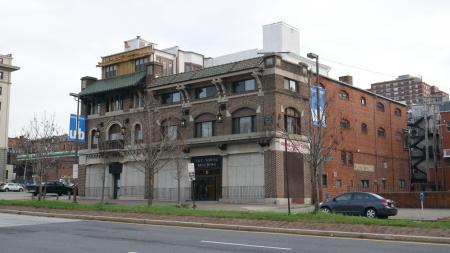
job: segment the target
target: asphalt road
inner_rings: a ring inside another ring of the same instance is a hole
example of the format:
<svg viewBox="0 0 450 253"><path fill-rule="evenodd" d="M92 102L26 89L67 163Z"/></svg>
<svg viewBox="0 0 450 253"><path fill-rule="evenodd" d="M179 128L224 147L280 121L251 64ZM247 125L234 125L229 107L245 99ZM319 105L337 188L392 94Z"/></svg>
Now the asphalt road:
<svg viewBox="0 0 450 253"><path fill-rule="evenodd" d="M450 253L450 246L440 245L376 241L288 235L229 231L141 225L48 218L6 214L0 214L0 253L21 253L25 252L42 253L75 253L86 252L99 253L162 252L200 253L205 252L299 252L341 252L350 253L393 252L417 253L421 252L434 253Z"/></svg>

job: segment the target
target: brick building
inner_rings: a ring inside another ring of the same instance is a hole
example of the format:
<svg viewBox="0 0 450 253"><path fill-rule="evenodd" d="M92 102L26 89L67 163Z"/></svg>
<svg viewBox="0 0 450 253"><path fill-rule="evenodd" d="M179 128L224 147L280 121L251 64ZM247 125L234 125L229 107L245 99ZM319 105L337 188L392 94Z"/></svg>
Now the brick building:
<svg viewBox="0 0 450 253"><path fill-rule="evenodd" d="M397 191L408 191L410 186L409 168L405 134L407 119L407 108L405 104L383 97L371 92L353 86L351 76L340 77L340 81L325 77L321 77L321 84L326 89L327 115L326 139L325 144L329 143L333 140L337 141L336 149L332 151L331 157L326 161L322 180L324 197L328 191L332 197L343 192L354 191L388 192ZM315 83L315 76L311 82Z"/></svg>
<svg viewBox="0 0 450 253"><path fill-rule="evenodd" d="M10 163L13 167L13 171L16 175L14 180L18 182L33 181L36 176L35 168L37 156L33 150L33 145L39 145L39 140L31 141L22 137L8 138ZM75 157L75 143L68 141L68 135L62 135L60 136L55 136L55 146L53 150L55 150L48 154L53 159L52 166L45 171L45 176L47 180L61 180L59 179L70 180L72 177L73 169L73 165Z"/></svg>
<svg viewBox="0 0 450 253"><path fill-rule="evenodd" d="M389 98L393 99L397 101L404 101L407 105L416 104L420 104L424 102L424 98L432 96L435 97L439 97L443 101L448 101L449 97L448 93L439 90L438 86L432 86L422 81L422 77L417 77L410 75L401 75L396 79L387 81L379 82L372 84L369 90L375 93L383 96Z"/></svg>
<svg viewBox="0 0 450 253"><path fill-rule="evenodd" d="M306 142L309 124L309 91L307 81L307 66L283 61L280 56L272 54L261 57L170 75L163 74L164 66L159 62L147 62L147 72L137 71L130 74L99 80L88 77L82 78L82 89L79 95L83 101L82 113L87 115L88 142L80 151L80 194L87 196L99 196L101 189L101 178L106 163L106 184L109 197L144 197L145 174L134 161L124 151L142 140L143 133L142 114L146 113L145 102L139 102L141 98L132 94L146 94L143 99L157 101L160 118L151 123L154 131L177 133L174 138L181 138L177 135L182 129L185 148L181 158L185 164L193 162L196 170L195 198L199 200L217 200L238 202L263 201L281 203L286 201L284 169L284 141L278 131L286 131L296 138L296 144L303 147L303 152L307 153ZM296 203L310 202L310 173L304 154L291 150L286 154L291 196ZM155 176L155 198L161 200L176 200L176 182L173 178L175 166L171 161ZM182 199L190 199L191 185L186 174L182 180ZM98 110L91 110L92 101L98 101ZM159 142L157 133L152 142ZM103 154L100 146L104 147Z"/></svg>

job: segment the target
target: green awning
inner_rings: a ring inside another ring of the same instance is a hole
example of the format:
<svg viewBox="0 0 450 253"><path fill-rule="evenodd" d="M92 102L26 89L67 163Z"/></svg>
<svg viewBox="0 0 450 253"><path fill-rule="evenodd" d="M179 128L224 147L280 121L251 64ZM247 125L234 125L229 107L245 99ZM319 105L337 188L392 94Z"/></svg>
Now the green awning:
<svg viewBox="0 0 450 253"><path fill-rule="evenodd" d="M146 71L136 72L131 74L120 76L112 78L104 79L96 81L88 86L88 87L79 93L80 96L85 96L93 94L98 93L106 92L119 89L126 88L139 85L146 75Z"/></svg>
<svg viewBox="0 0 450 253"><path fill-rule="evenodd" d="M17 160L20 161L29 160L33 160L47 158L54 158L71 157L75 157L75 151L58 151L54 152L51 152L47 154L29 154L17 155Z"/></svg>

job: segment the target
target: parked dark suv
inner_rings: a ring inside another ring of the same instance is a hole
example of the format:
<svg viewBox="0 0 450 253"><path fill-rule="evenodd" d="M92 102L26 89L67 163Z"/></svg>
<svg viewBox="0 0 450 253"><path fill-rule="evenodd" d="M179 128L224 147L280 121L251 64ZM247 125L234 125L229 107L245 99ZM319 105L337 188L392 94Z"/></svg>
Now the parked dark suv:
<svg viewBox="0 0 450 253"><path fill-rule="evenodd" d="M389 216L395 216L397 213L397 209L396 209L393 201L384 198L378 195L373 193L363 192L350 192L338 196L330 200L320 203L320 210L323 212L328 213L332 212L337 213L355 215L363 215L369 218L373 218L377 217L382 218L386 218Z"/></svg>
<svg viewBox="0 0 450 253"><path fill-rule="evenodd" d="M64 195L68 195L72 194L73 188L60 182L56 181L49 181L43 185L43 192L45 186L45 191L47 194L50 193L58 194L59 196ZM27 188L29 192L33 193L34 196L38 195L39 187L40 186L35 185L31 185L27 187Z"/></svg>

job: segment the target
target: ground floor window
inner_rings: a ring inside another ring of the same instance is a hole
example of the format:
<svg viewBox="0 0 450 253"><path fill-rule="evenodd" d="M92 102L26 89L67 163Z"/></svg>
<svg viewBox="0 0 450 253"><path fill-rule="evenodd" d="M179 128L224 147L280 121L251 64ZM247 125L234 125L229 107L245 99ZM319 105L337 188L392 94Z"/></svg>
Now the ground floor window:
<svg viewBox="0 0 450 253"><path fill-rule="evenodd" d="M361 187L364 188L369 188L369 180L361 180Z"/></svg>
<svg viewBox="0 0 450 253"><path fill-rule="evenodd" d="M328 175L324 174L322 176L322 186L326 187L327 185L327 176Z"/></svg>
<svg viewBox="0 0 450 253"><path fill-rule="evenodd" d="M402 189L405 188L405 180L404 179L400 179L399 182L400 189L401 187Z"/></svg>
<svg viewBox="0 0 450 253"><path fill-rule="evenodd" d="M336 187L337 188L341 188L342 186L342 180L340 179L336 179L335 183Z"/></svg>

